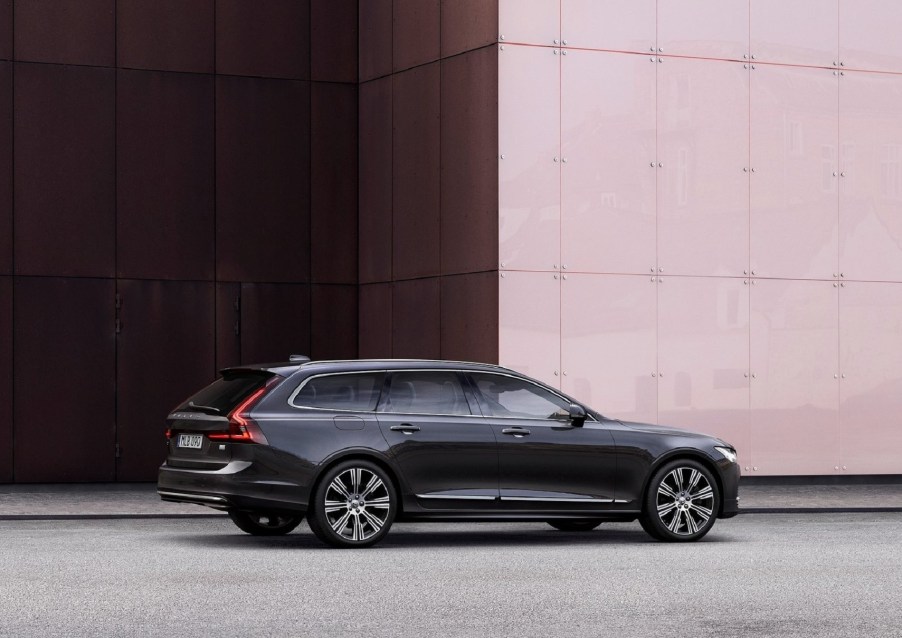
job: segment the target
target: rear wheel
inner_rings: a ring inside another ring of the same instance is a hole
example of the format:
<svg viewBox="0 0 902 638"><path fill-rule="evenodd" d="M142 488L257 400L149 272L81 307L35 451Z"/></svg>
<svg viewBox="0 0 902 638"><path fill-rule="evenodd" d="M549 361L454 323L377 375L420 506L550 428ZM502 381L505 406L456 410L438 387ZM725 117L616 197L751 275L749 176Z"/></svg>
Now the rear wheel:
<svg viewBox="0 0 902 638"><path fill-rule="evenodd" d="M237 527L248 534L266 536L284 535L292 531L300 524L304 517L303 515L289 515L261 512L244 512L231 509L228 514Z"/></svg>
<svg viewBox="0 0 902 638"><path fill-rule="evenodd" d="M687 458L666 463L652 477L645 499L643 513L640 519L643 529L656 539L666 541L695 541L706 535L715 522L720 500L717 484L711 472L699 462Z"/></svg>
<svg viewBox="0 0 902 638"><path fill-rule="evenodd" d="M357 548L370 546L381 540L389 531L397 510L397 497L392 481L385 471L374 463L361 459L340 463L325 474L316 489L311 503L308 520L311 530L321 541L336 547Z"/></svg>
<svg viewBox="0 0 902 638"><path fill-rule="evenodd" d="M558 530L568 532L583 532L590 531L596 528L602 523L602 519L572 519L568 520L551 520L547 521L549 525Z"/></svg>

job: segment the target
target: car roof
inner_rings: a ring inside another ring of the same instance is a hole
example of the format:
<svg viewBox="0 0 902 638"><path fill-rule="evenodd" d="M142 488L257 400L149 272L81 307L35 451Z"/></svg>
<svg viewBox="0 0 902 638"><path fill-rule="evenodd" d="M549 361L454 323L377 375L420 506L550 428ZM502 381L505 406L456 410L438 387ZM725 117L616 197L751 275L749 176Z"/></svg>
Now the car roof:
<svg viewBox="0 0 902 638"><path fill-rule="evenodd" d="M226 368L220 371L261 370L287 377L300 370L315 372L329 372L375 370L418 369L444 369L482 371L500 371L517 374L515 371L493 364L447 360L415 359L339 359L335 360L320 360L300 362L282 362L251 364Z"/></svg>

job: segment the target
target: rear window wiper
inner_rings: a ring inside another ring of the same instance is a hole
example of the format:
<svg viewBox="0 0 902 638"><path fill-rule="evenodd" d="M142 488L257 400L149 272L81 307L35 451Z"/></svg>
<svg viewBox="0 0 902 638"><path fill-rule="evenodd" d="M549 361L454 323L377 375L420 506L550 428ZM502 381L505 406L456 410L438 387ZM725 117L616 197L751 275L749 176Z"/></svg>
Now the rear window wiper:
<svg viewBox="0 0 902 638"><path fill-rule="evenodd" d="M188 406L190 409L203 412L214 415L221 415L221 410L215 407L211 406L196 404L192 401L188 401Z"/></svg>

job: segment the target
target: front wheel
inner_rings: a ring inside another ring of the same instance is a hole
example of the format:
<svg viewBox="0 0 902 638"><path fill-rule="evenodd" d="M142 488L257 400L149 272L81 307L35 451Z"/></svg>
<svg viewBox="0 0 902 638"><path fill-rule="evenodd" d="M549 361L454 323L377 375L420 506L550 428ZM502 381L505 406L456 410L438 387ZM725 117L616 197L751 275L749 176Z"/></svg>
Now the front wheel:
<svg viewBox="0 0 902 638"><path fill-rule="evenodd" d="M287 534L292 531L300 524L304 517L303 515L294 515L294 516L260 512L243 512L231 509L228 513L231 519L238 528L249 534L263 536L271 536Z"/></svg>
<svg viewBox="0 0 902 638"><path fill-rule="evenodd" d="M568 532L585 532L593 530L602 523L602 519L564 519L560 520L551 520L547 521L549 525L558 530Z"/></svg>
<svg viewBox="0 0 902 638"><path fill-rule="evenodd" d="M315 490L308 519L311 530L322 541L335 547L355 548L368 547L378 542L388 533L397 511L396 494L392 481L385 471L374 463L363 460L351 460L337 465L325 474Z"/></svg>
<svg viewBox="0 0 902 638"><path fill-rule="evenodd" d="M668 462L654 474L649 485L640 522L647 533L658 540L674 542L696 541L708 533L715 522L720 500L717 484L711 472L699 462L687 459Z"/></svg>

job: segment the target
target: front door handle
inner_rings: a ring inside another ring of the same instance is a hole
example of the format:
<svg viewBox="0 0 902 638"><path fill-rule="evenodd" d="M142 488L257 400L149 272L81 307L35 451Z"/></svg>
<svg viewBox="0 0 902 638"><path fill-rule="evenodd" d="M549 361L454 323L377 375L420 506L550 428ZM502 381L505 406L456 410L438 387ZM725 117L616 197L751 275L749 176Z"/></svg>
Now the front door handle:
<svg viewBox="0 0 902 638"><path fill-rule="evenodd" d="M403 423L399 425L394 425L390 427L390 431L400 431L406 435L410 435L414 432L421 431L419 426L407 423Z"/></svg>
<svg viewBox="0 0 902 638"><path fill-rule="evenodd" d="M520 427L512 427L508 428L505 428L502 430L502 434L512 435L519 438L525 436L530 435L530 430Z"/></svg>

